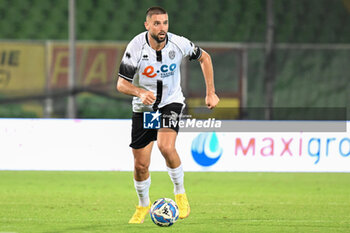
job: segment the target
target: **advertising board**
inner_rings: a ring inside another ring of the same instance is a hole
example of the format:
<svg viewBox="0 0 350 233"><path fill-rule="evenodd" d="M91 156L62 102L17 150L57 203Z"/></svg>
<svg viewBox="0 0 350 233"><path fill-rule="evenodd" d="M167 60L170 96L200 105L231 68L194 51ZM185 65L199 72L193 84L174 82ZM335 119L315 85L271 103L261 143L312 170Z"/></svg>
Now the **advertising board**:
<svg viewBox="0 0 350 233"><path fill-rule="evenodd" d="M347 121L347 132L216 132L180 132L176 143L185 171L234 171L251 172L255 171L264 172L350 172L350 125ZM130 145L131 120L77 120L55 119L0 119L0 170L72 170L133 171L133 159ZM152 154L150 170L155 171L166 171L165 162L155 143Z"/></svg>

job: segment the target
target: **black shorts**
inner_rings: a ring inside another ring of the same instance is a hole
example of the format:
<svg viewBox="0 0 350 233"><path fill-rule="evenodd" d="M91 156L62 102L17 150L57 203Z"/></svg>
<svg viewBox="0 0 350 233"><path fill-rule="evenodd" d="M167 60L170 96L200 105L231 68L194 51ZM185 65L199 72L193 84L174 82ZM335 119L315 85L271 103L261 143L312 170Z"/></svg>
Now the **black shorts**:
<svg viewBox="0 0 350 233"><path fill-rule="evenodd" d="M145 147L151 142L157 140L158 129L145 129L143 119L143 113L139 113L133 112L132 121L132 131L131 135L133 140L129 146L135 149L139 149ZM160 117L160 129L165 127L170 128L174 130L178 133L179 129L179 125L169 124L169 120L170 122L172 117L173 121L175 116L178 121L183 108L183 104L179 103L171 103L159 109L159 111L162 115ZM166 125L163 125L163 121L164 123Z"/></svg>

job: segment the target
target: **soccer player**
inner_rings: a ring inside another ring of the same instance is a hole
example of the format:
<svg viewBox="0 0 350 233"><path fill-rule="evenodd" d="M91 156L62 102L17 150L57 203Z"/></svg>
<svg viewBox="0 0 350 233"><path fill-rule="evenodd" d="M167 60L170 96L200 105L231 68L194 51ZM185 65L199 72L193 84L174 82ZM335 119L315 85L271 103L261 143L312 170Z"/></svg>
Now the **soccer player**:
<svg viewBox="0 0 350 233"><path fill-rule="evenodd" d="M175 143L179 126L174 126L157 129L144 129L143 124L143 112L156 112L153 117L157 117L161 114L180 117L184 106L184 98L180 84L180 66L182 58L187 57L191 60L199 60L206 84L206 96L205 101L208 108L212 109L218 104L219 99L215 93L212 62L209 54L185 38L168 32L169 24L167 11L160 7L150 7L146 13L146 20L144 24L147 31L141 33L132 39L128 45L121 62L118 75L117 90L122 93L133 96L132 141L130 145L134 156L134 184L139 200L136 210L129 223L143 223L144 219L151 207L149 196L149 191L151 180L149 169L151 153L154 141L157 140L158 147L166 162L168 173L174 185L175 200L178 205L181 219L188 217L190 208L184 187L184 173L179 156L175 148Z"/></svg>

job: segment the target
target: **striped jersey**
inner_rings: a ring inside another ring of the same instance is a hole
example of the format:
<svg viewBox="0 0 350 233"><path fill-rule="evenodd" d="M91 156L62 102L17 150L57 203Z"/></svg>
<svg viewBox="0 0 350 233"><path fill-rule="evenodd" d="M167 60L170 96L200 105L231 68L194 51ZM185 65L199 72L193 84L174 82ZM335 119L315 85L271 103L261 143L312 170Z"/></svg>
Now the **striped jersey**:
<svg viewBox="0 0 350 233"><path fill-rule="evenodd" d="M150 45L148 39L148 32L146 31L133 38L127 46L121 62L118 75L123 78L131 82L135 86L145 89L154 93L156 100L153 105L144 105L139 97L134 97L132 103L134 112L155 111L159 108L171 103L180 103L184 104L184 98L180 84L181 77L180 74L180 68L181 62L184 57L187 57L191 60L200 58L201 54L201 49L186 38L171 33L167 33L166 44L162 50L158 51L154 50Z"/></svg>

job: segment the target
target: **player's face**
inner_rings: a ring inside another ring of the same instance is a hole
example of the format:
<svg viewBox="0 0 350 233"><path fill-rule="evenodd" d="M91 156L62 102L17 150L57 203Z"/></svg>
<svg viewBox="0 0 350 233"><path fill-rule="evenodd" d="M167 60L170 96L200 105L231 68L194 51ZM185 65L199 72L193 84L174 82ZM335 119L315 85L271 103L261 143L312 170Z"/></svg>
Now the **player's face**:
<svg viewBox="0 0 350 233"><path fill-rule="evenodd" d="M152 38L159 43L165 41L168 30L169 25L168 22L168 15L166 14L154 14L150 17L147 17L145 24L146 29L148 30Z"/></svg>

